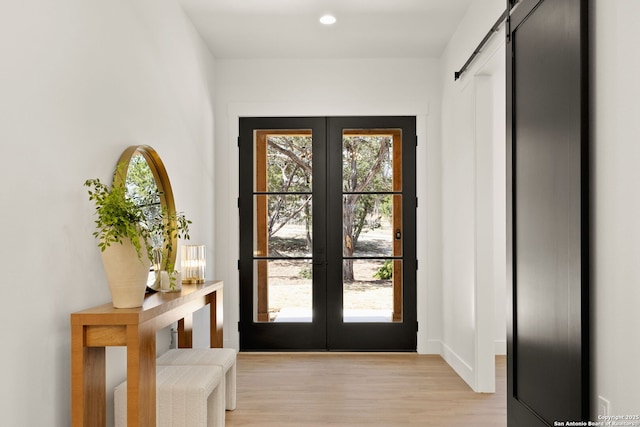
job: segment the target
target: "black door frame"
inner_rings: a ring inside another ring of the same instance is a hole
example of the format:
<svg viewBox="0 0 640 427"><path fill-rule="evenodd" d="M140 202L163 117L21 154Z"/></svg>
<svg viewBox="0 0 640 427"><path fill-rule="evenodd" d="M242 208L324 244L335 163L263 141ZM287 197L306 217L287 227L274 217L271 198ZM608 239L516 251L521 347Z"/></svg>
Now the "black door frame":
<svg viewBox="0 0 640 427"><path fill-rule="evenodd" d="M551 426L556 421L587 421L590 416L590 389L589 216L589 149L588 116L589 112L588 75L588 0L522 0L511 10L517 0L508 0L509 16L507 28L507 281L508 322L507 327L507 404L508 426L533 427ZM536 200L528 205L542 212L565 212L570 226L563 230L547 218L545 227L531 229L532 223L517 220L525 214L517 212L525 197L532 198L531 190L519 193L518 189L537 178L523 176L520 170L527 163L527 171L542 174L556 167L546 157L536 171L535 158L519 156L520 147L527 144L546 143L554 153L562 171L554 181L559 191L566 191L567 197L562 200L555 199L547 193L535 194ZM550 283L544 283L544 272L531 270L526 273L518 272L518 265L525 266L545 258L547 263L564 262L570 272L566 281L558 279L552 295L546 295L548 307L543 308L543 313L531 314L527 305L541 307L543 299L523 301L522 295L548 291ZM545 324L545 316L554 316L559 311L552 305L566 297L566 324L558 334L563 339L547 336L534 338L531 332L537 321ZM554 258L554 248L535 254L536 259L523 259L517 248L526 248L529 254L538 243L532 243L532 236L546 234L550 231L556 242L569 248L570 256ZM542 129L532 128L541 119L523 115L518 109L525 105L536 105L533 115L561 104L565 115L561 118L543 119ZM551 372L568 385L571 393L565 393L535 377L536 368ZM528 27L530 22L548 26L550 21L543 16L562 17L558 27ZM532 98L518 99L518 88L535 89L530 92ZM555 83L540 82L539 76L551 72ZM518 377L522 372L535 372L526 383ZM562 53L546 51L550 42L554 49L564 49ZM521 28L527 28L527 38L518 38ZM559 74L566 79L563 86L554 78ZM528 71L536 82L522 78ZM528 66L521 65L518 58L526 58ZM570 78L566 77L567 70L577 70ZM518 128L528 125L528 129L522 129L522 142ZM524 326L530 335L521 335ZM520 284L521 273L527 276Z"/></svg>
<svg viewBox="0 0 640 427"><path fill-rule="evenodd" d="M335 312L327 317L327 327L335 332L327 336L327 348L335 350L415 351L417 346L417 331L416 282L417 278L416 241L416 210L417 206L416 191L416 117L330 117L328 121L328 140L341 142L344 129L379 129L402 128L403 159L403 229L409 232L403 232L403 317L401 322L377 323L342 323L342 312ZM328 223L342 223L342 144L331 144L329 148L328 171L329 182L328 195ZM327 260L334 265L342 265L342 232L335 232L328 236L327 249ZM342 308L343 291L341 286L328 286L328 300L338 302L333 305L336 310ZM331 270L327 279L330 283L342 283L342 270L337 268ZM372 337L372 325L377 333Z"/></svg>
<svg viewBox="0 0 640 427"><path fill-rule="evenodd" d="M326 129L325 117L291 118L252 118L240 118L239 151L239 195L240 253L239 264L240 302L240 349L245 351L274 350L324 350L326 346L326 310L314 310L314 321L307 323L283 323L255 322L253 310L253 283L254 267L252 234L253 226L253 191L254 177L253 154L254 129L268 130L297 129L310 129L314 138L313 151L313 169L318 179L313 185L312 191L313 203L313 278L314 282L326 283L326 237L323 232L326 227L326 215L324 210L317 208L326 204L326 151L324 145L326 138ZM326 307L327 296L323 286L313 286L313 307ZM243 232L251 234L250 239Z"/></svg>
<svg viewBox="0 0 640 427"><path fill-rule="evenodd" d="M416 251L416 179L415 174L416 116L386 117L282 117L278 118L258 117L240 118L239 155L240 260L239 264L240 286L240 348L244 351L275 350L308 350L417 351ZM335 161L342 158L341 144L325 145L332 139L342 141L342 125L349 129L386 128L403 128L403 225L405 230L414 230L403 234L403 317L401 322L379 323L342 323L342 313L337 311L327 315L327 307L342 307L342 276L335 273L339 268L327 269L327 262L342 266L342 240L341 229L328 235L323 232L329 223L342 223L342 218L333 217L342 211L342 181L341 162ZM265 130L310 129L314 138L313 151L314 178L312 191L314 227L313 234L313 281L325 285L313 287L314 318L312 323L274 323L254 321L253 266L253 238L248 238L246 232L253 229L253 142L255 129ZM328 328L333 328L334 334L328 334ZM328 135L329 129L333 129L333 135ZM333 277L327 277L332 270Z"/></svg>

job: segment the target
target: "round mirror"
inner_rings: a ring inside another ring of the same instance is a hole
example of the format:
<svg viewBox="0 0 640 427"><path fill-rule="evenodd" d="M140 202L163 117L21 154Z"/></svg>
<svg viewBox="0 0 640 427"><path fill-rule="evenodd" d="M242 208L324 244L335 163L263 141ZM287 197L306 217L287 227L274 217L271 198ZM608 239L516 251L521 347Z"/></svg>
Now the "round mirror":
<svg viewBox="0 0 640 427"><path fill-rule="evenodd" d="M117 165L124 164L123 169L127 172L124 176L116 174L114 178L114 183L124 179L128 197L136 202L142 209L148 223L153 225L154 221L172 220L166 218L175 218L176 213L173 195L169 179L163 163L156 151L152 147L145 145L127 147L120 158ZM177 239L174 235L171 243L164 242L165 235L152 235L152 245L161 255L160 270L166 270L168 266L174 266L176 259L175 249L177 245ZM155 282L155 273L149 280L150 286Z"/></svg>

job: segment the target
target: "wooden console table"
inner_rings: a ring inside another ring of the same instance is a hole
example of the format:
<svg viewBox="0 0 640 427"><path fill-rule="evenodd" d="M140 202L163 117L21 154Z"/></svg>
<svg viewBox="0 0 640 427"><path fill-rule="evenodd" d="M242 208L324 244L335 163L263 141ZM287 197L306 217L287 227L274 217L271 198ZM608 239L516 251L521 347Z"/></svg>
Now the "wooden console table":
<svg viewBox="0 0 640 427"><path fill-rule="evenodd" d="M106 414L105 404L106 396L106 346L127 346L127 418L129 427L152 427L156 425L156 331L178 321L178 347L191 347L192 325L192 312L210 304L210 347L223 347L223 281L213 281L198 285L184 285L180 293L157 293L146 296L142 307L129 309L115 309L110 303L71 314L71 416L72 426L106 426Z"/></svg>

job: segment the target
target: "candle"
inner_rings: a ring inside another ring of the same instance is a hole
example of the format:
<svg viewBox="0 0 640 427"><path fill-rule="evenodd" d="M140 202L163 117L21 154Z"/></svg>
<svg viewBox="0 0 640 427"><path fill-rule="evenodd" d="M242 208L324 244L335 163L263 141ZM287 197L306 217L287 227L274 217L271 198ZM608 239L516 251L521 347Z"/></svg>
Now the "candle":
<svg viewBox="0 0 640 427"><path fill-rule="evenodd" d="M186 284L200 283L204 283L205 278L206 260L206 250L205 245L183 245L182 250L181 264L182 272L182 282Z"/></svg>

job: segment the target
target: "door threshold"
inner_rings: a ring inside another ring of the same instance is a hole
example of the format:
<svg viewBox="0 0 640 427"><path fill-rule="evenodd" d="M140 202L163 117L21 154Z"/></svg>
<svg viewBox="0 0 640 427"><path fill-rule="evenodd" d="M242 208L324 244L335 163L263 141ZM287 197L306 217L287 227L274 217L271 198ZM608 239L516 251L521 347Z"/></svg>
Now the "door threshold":
<svg viewBox="0 0 640 427"><path fill-rule="evenodd" d="M345 309L343 323L392 323L392 310L368 309ZM305 308L282 308L277 314L272 323L312 323L312 310Z"/></svg>

